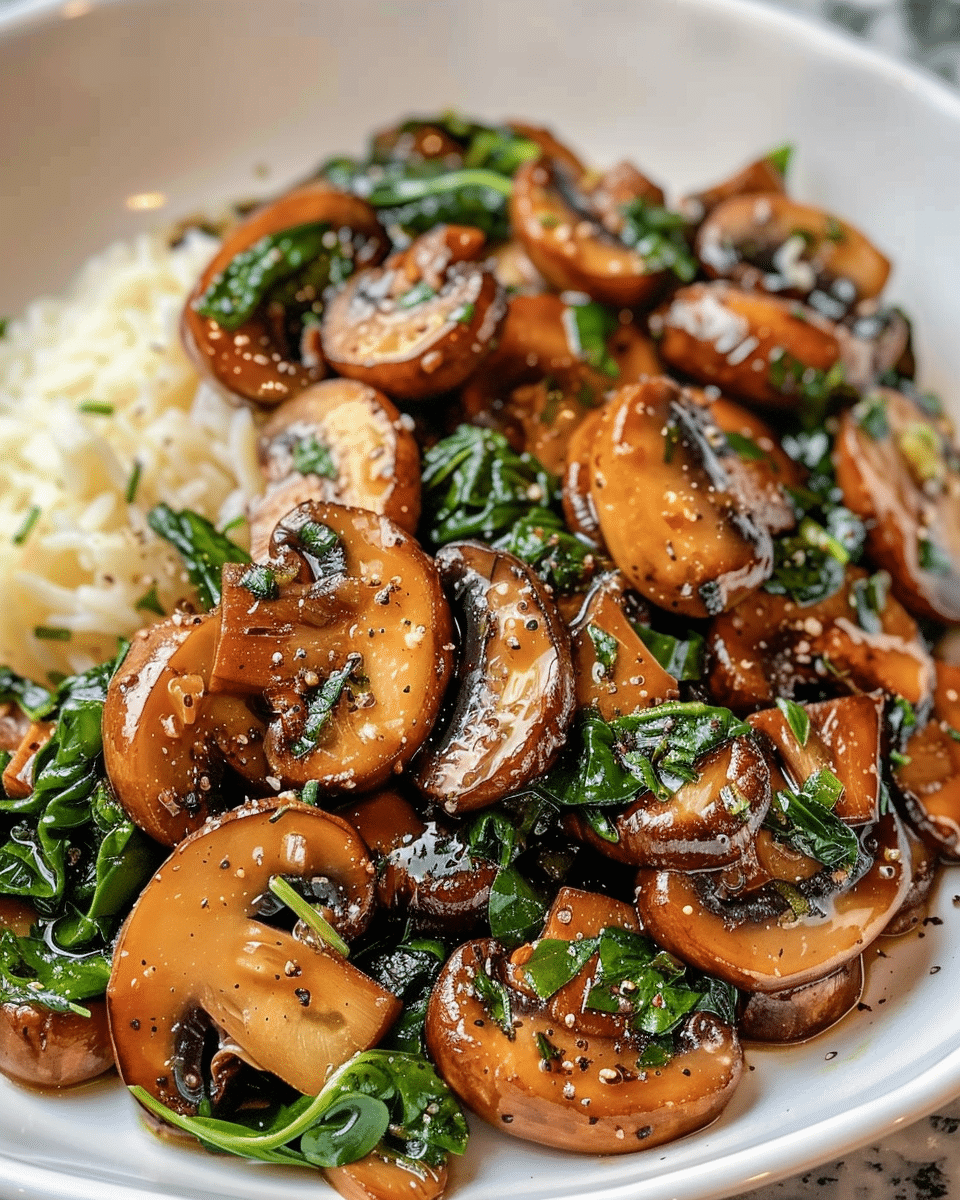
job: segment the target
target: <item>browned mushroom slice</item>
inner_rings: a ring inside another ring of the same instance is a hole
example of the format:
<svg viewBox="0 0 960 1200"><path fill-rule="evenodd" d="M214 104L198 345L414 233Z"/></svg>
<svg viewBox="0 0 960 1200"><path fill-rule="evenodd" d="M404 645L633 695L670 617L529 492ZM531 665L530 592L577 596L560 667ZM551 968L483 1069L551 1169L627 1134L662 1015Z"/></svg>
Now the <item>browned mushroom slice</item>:
<svg viewBox="0 0 960 1200"><path fill-rule="evenodd" d="M470 227L439 226L415 240L403 253L393 255L383 266L358 272L327 305L320 330L325 359L342 375L364 382L402 400L418 400L457 387L473 372L492 347L506 312L503 291L489 268L475 261L483 245L483 233Z"/></svg>
<svg viewBox="0 0 960 1200"><path fill-rule="evenodd" d="M823 978L795 988L770 993L754 992L748 995L738 1022L738 1029L743 1038L762 1042L785 1043L802 1041L815 1036L832 1026L858 1003L863 987L863 973L862 956L858 956Z"/></svg>
<svg viewBox="0 0 960 1200"><path fill-rule="evenodd" d="M486 921L490 888L498 869L490 860L475 858L457 830L432 820L425 822L397 792L387 791L374 795L339 813L355 827L378 860L377 893L381 906L406 914L416 929L432 932L446 932L463 936Z"/></svg>
<svg viewBox="0 0 960 1200"><path fill-rule="evenodd" d="M448 1173L445 1165L433 1166L397 1155L391 1155L389 1151L379 1147L362 1159L337 1167L323 1169L324 1177L345 1200L439 1200L445 1191Z"/></svg>
<svg viewBox="0 0 960 1200"><path fill-rule="evenodd" d="M603 540L599 519L591 490L591 467L594 444L603 416L602 409L590 412L572 434L568 443L563 481L562 503L565 519L571 530L602 546Z"/></svg>
<svg viewBox="0 0 960 1200"><path fill-rule="evenodd" d="M246 1064L275 1075L306 1095L318 1094L332 1070L382 1037L399 1012L399 1001L350 964L336 949L268 924L266 917L276 911L270 881L280 878L309 897L319 896L325 917L336 928L352 906L369 916L373 893L373 868L360 838L346 822L305 804L274 801L235 811L181 842L144 890L121 931L115 951L107 999L118 1068L126 1085L138 1085L179 1114L194 1114L210 1093L201 1029L218 1029Z"/></svg>
<svg viewBox="0 0 960 1200"><path fill-rule="evenodd" d="M709 660L708 685L715 700L739 713L772 706L780 696L792 699L805 685L833 694L859 689L870 691L880 688L920 706L929 700L934 682L934 665L915 622L896 600L887 596L877 617L880 626L875 632L862 628L857 621L856 591L868 577L862 568L849 567L843 587L831 597L804 607L786 597L759 591L713 621L708 636Z"/></svg>
<svg viewBox="0 0 960 1200"><path fill-rule="evenodd" d="M722 282L696 283L678 290L667 305L650 318L651 331L660 338L659 351L668 364L697 380L761 404L781 408L796 408L807 394L822 394L827 373L841 361L841 348L832 323L793 302L767 295L742 291Z"/></svg>
<svg viewBox="0 0 960 1200"><path fill-rule="evenodd" d="M374 211L364 200L336 191L323 182L313 182L294 190L250 216L229 235L200 278L187 301L181 322L184 345L200 372L228 395L267 405L277 404L323 378L327 369L316 351L309 321L305 326L298 342L292 342L287 313L311 312L315 318L323 306L323 292L332 281L352 269L379 261L388 243ZM244 255L255 268L255 257L281 253L269 240L285 234L316 244L312 256L300 261L301 246L292 247L290 278L306 270L302 283L291 296L270 304L268 297L261 297L250 315L235 323L236 308L218 310L220 320L199 310L209 311L204 299ZM317 278L307 277L311 268Z"/></svg>
<svg viewBox="0 0 960 1200"><path fill-rule="evenodd" d="M313 779L324 790L337 792L375 788L406 764L429 733L439 710L452 660L452 622L435 565L408 535L386 518L367 511L339 505L308 503L289 513L273 532L271 557L266 566L229 565L224 568L220 628L210 686L219 692L262 695L272 712L264 745L269 774L287 787L300 788Z"/></svg>
<svg viewBox="0 0 960 1200"><path fill-rule="evenodd" d="M871 831L873 863L857 881L838 892L823 873L798 881L775 879L758 888L731 895L714 873L640 870L637 882L637 905L640 919L650 936L690 964L749 991L780 992L825 977L856 957L880 934L907 894L911 880L909 845L898 817L887 815Z"/></svg>
<svg viewBox="0 0 960 1200"><path fill-rule="evenodd" d="M218 613L203 616L170 618L138 633L108 689L103 714L104 765L118 799L130 818L156 840L170 847L201 825L211 813L240 802L241 797L222 794L220 784L226 764L261 790L269 770L263 754L264 724L241 698L228 694L211 694L210 676L218 633Z"/></svg>
<svg viewBox="0 0 960 1200"><path fill-rule="evenodd" d="M643 620L644 614L638 603L628 593L622 575L611 573L601 577L591 588L576 619L570 628L578 707L595 706L606 721L679 696L677 680L663 668L638 634L633 622Z"/></svg>
<svg viewBox="0 0 960 1200"><path fill-rule="evenodd" d="M338 379L321 382L280 406L260 431L260 460L269 485L266 495L256 503L251 520L252 555L255 561L267 555L270 533L284 515L308 499L339 503L384 514L409 533L415 533L420 513L420 474L419 451L409 418L404 418L385 395L366 385L352 380Z"/></svg>
<svg viewBox="0 0 960 1200"><path fill-rule="evenodd" d="M926 918L929 898L938 876L940 856L940 846L932 837L924 836L908 823L905 830L910 847L911 863L911 885L900 907L883 930L883 936L899 936L916 928Z"/></svg>
<svg viewBox="0 0 960 1200"><path fill-rule="evenodd" d="M839 320L857 302L880 294L890 272L890 263L858 229L825 211L793 200L779 192L733 196L718 204L701 224L696 239L696 253L710 277L731 279L747 290L766 291L809 302L830 319Z"/></svg>
<svg viewBox="0 0 960 1200"><path fill-rule="evenodd" d="M844 792L831 811L849 825L871 824L879 818L881 781L880 751L885 701L882 692L841 697L800 706L809 725L796 732L780 707L752 714L747 718L750 724L771 738L791 779L798 785L821 769L830 770L844 786Z"/></svg>
<svg viewBox="0 0 960 1200"><path fill-rule="evenodd" d="M552 132L548 129L520 121L510 120L507 126L515 133L537 145L545 156L559 160L572 172L578 176L586 172L586 167L573 150L558 140Z"/></svg>
<svg viewBox="0 0 960 1200"><path fill-rule="evenodd" d="M722 202L734 196L785 191L783 171L774 159L768 156L754 161L717 184L698 192L685 196L678 207L688 221L694 224L699 223Z"/></svg>
<svg viewBox="0 0 960 1200"><path fill-rule="evenodd" d="M504 1133L547 1146L586 1153L620 1154L658 1145L710 1123L725 1106L742 1072L742 1053L734 1030L711 1014L697 1010L686 1017L675 1039L673 1056L654 1070L638 1069L644 1038L629 1028L630 1015L591 1011L587 1006L589 977L596 975L596 954L558 1001L558 1008L522 984L523 965L537 945L522 947L508 959L497 941L469 941L450 957L431 996L426 1025L428 1047L444 1078L475 1112ZM573 942L601 932L590 919L580 920L581 899L587 895L564 888L561 911L565 919L550 922L546 936ZM603 928L636 932L627 907L605 899L601 909L615 908ZM509 996L507 1013L497 1015L484 999L490 993ZM594 913L594 897L588 897L588 917Z"/></svg>
<svg viewBox="0 0 960 1200"><path fill-rule="evenodd" d="M0 703L0 750L14 752L20 747L25 737L29 732L33 723L15 702Z"/></svg>
<svg viewBox="0 0 960 1200"><path fill-rule="evenodd" d="M22 799L30 796L33 790L33 773L37 753L51 738L55 729L55 722L49 721L29 722L16 744L11 747L12 755L3 770L0 783L6 796L15 799Z"/></svg>
<svg viewBox="0 0 960 1200"><path fill-rule="evenodd" d="M727 610L757 588L772 574L773 545L763 511L752 510L741 461L712 420L671 379L661 377L620 389L605 408L594 443L591 471L591 491L606 546L632 587L661 608L700 618Z"/></svg>
<svg viewBox="0 0 960 1200"><path fill-rule="evenodd" d="M942 856L952 861L960 861L960 743L954 735L953 727L933 718L923 729L913 734L907 742L905 753L907 761L895 767L894 777L909 817L925 838L932 840L939 848Z"/></svg>
<svg viewBox="0 0 960 1200"><path fill-rule="evenodd" d="M904 394L885 387L869 395L854 409L843 414L835 448L836 473L847 506L867 521L868 550L873 560L890 572L897 597L915 614L947 622L960 621L960 470L948 423L924 411L920 405Z"/></svg>
<svg viewBox="0 0 960 1200"><path fill-rule="evenodd" d="M574 826L581 838L609 857L631 865L695 871L712 869L740 860L747 853L768 810L771 798L770 775L764 756L752 738L738 738L706 755L697 765L698 779L684 784L670 799L660 800L647 791L610 819L618 840L612 843L599 837L585 821L576 816Z"/></svg>
<svg viewBox="0 0 960 1200"><path fill-rule="evenodd" d="M765 523L774 535L793 528L796 523L795 509L785 489L799 487L802 482L800 468L782 449L773 431L755 414L725 397L708 399L704 393L695 394L697 400L702 394L712 419L723 432L731 449L739 456L746 486L753 497L752 507L763 513Z"/></svg>
<svg viewBox="0 0 960 1200"><path fill-rule="evenodd" d="M529 567L513 556L476 543L463 542L446 545L436 557L441 577L463 614L465 624L458 673L460 681L452 715L433 743L426 746L415 777L422 791L452 813L484 807L519 789L550 766L563 744L575 707L575 688L567 634L543 584Z"/></svg>
<svg viewBox="0 0 960 1200"><path fill-rule="evenodd" d="M105 1000L85 1000L82 1006L88 1010L89 1015L71 1011L58 1012L41 1005L8 1001L0 1004L0 1072L19 1083L42 1088L61 1088L73 1086L97 1077L113 1067L113 1050L109 1034ZM0 896L0 928L21 936L28 936L38 914L18 897Z"/></svg>
<svg viewBox="0 0 960 1200"><path fill-rule="evenodd" d="M522 165L515 175L510 203L511 227L539 271L557 290L581 291L599 301L621 307L638 307L651 298L663 282L663 271L649 269L641 253L620 240L624 219L620 208L631 199L641 198L658 205L663 203L663 193L635 170L628 178L624 168L604 176L576 172L561 159L546 156Z"/></svg>
<svg viewBox="0 0 960 1200"><path fill-rule="evenodd" d="M856 390L862 393L872 387L889 371L905 379L913 378L915 370L910 323L899 309L882 307L877 300L860 303L847 320L837 324L835 331L840 343L846 381Z"/></svg>

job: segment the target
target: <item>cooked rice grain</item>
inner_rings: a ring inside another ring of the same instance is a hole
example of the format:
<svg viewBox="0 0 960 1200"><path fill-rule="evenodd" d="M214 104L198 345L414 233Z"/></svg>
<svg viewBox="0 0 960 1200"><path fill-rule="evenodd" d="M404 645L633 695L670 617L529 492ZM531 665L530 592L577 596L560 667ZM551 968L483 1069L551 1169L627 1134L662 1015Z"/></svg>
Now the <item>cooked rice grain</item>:
<svg viewBox="0 0 960 1200"><path fill-rule="evenodd" d="M145 514L159 501L200 512L221 527L244 512L247 500L260 489L253 418L248 410L233 408L199 380L180 345L177 325L184 298L218 243L195 231L173 250L158 236L115 245L88 263L64 298L38 300L10 325L0 346L0 661L45 683L50 672L75 672L114 654L117 640L156 617L138 604L154 589L165 612L193 594L178 555L148 529ZM18 546L18 538L35 507L40 515ZM137 475L132 503L126 498ZM243 527L230 535L242 540Z"/></svg>

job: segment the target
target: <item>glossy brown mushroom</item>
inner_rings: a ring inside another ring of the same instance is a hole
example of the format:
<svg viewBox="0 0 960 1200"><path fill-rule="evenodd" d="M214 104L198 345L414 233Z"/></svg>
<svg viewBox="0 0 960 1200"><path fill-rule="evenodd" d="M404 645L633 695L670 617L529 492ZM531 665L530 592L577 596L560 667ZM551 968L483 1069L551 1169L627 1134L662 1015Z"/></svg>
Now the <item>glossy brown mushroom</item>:
<svg viewBox="0 0 960 1200"><path fill-rule="evenodd" d="M56 726L54 721L27 722L25 729L18 720L9 730L11 741L19 731L20 736L14 745L10 746L11 756L3 771L0 783L6 796L15 799L22 799L30 796L33 790L33 778L36 756L53 735Z"/></svg>
<svg viewBox="0 0 960 1200"><path fill-rule="evenodd" d="M619 839L613 843L600 837L577 815L574 826L579 836L606 856L626 864L682 871L709 870L740 861L748 852L771 802L770 775L764 755L752 738L738 738L714 750L696 764L698 779L683 784L669 800L659 800L648 790L609 819Z"/></svg>
<svg viewBox="0 0 960 1200"><path fill-rule="evenodd" d="M639 307L652 298L663 282L663 272L650 269L641 254L618 237L623 227L622 205L637 197L662 206L664 193L633 168L620 167L604 176L576 172L562 160L546 156L523 164L515 174L510 203L511 228L524 246L532 262L555 289L583 292L598 301L620 307Z"/></svg>
<svg viewBox="0 0 960 1200"><path fill-rule="evenodd" d="M942 856L951 861L960 861L960 742L954 737L951 726L935 718L908 739L905 750L906 762L894 766L894 778L908 815L923 837L937 845Z"/></svg>
<svg viewBox="0 0 960 1200"><path fill-rule="evenodd" d="M595 441L603 418L602 408L589 413L573 432L567 445L565 469L563 475L562 505L566 522L571 530L602 546L603 538L598 515L591 490L592 478L592 460Z"/></svg>
<svg viewBox="0 0 960 1200"><path fill-rule="evenodd" d="M827 976L858 955L880 934L907 894L911 879L909 847L899 819L892 815L883 817L871 833L875 846L872 865L856 882L839 891L820 888L816 877L804 883L786 879L787 891L774 880L761 888L731 896L714 874L643 869L638 874L636 900L640 918L649 935L686 962L749 991L780 992ZM807 907L807 915L798 916L793 906Z"/></svg>
<svg viewBox="0 0 960 1200"><path fill-rule="evenodd" d="M814 387L841 359L841 347L832 323L794 302L768 295L740 290L725 281L692 284L677 291L666 306L651 317L649 326L659 339L659 352L669 365L699 381L765 406L791 409L800 406L804 389Z"/></svg>
<svg viewBox="0 0 960 1200"><path fill-rule="evenodd" d="M928 414L909 396L885 387L872 393L855 409L843 413L834 451L838 482L844 493L844 503L867 522L868 551L873 561L890 572L895 592L902 603L917 615L947 622L960 622L960 470L948 423Z"/></svg>
<svg viewBox="0 0 960 1200"><path fill-rule="evenodd" d="M113 1050L107 1023L106 1002L102 999L85 1000L79 1007L86 1009L89 1015L74 1011L56 1012L42 1005L8 1001L0 1004L0 1072L16 1082L40 1088L57 1089L73 1086L97 1077L113 1067ZM0 897L0 927L19 936L28 936L37 918L36 912L17 897Z"/></svg>
<svg viewBox="0 0 960 1200"><path fill-rule="evenodd" d="M385 251L388 242L373 209L361 199L335 190L320 180L297 188L249 216L230 233L199 279L184 307L181 330L185 347L200 372L228 396L267 405L276 405L323 378L327 368L314 351L287 345L263 305L237 329L230 330L196 310L207 289L238 255L253 248L261 239L308 223L329 224L334 244L359 267L378 261ZM321 296L313 302L322 306Z"/></svg>
<svg viewBox="0 0 960 1200"><path fill-rule="evenodd" d="M372 911L373 869L361 839L347 823L308 805L276 800L234 811L181 842L147 885L122 928L115 950L107 1000L118 1069L126 1085L138 1085L179 1114L194 1114L211 1089L203 1056L204 1030L213 1030L247 1064L277 1076L307 1096L319 1093L331 1071L357 1053L377 1043L399 1012L399 1001L350 964L333 948L267 923L263 914L275 911L268 885L273 877L299 882L324 898L323 916L336 928Z"/></svg>
<svg viewBox="0 0 960 1200"><path fill-rule="evenodd" d="M358 1161L337 1167L324 1169L323 1176L345 1200L438 1200L444 1194L448 1173L445 1165L437 1167L395 1155L379 1147Z"/></svg>
<svg viewBox="0 0 960 1200"><path fill-rule="evenodd" d="M881 784L881 737L883 730L885 698L881 691L841 697L801 706L809 722L805 743L801 743L781 708L766 709L748 716L747 722L770 738L793 783L797 786L821 769L830 770L845 787L833 810L834 814L849 825L869 825L879 819Z"/></svg>
<svg viewBox="0 0 960 1200"><path fill-rule="evenodd" d="M744 1039L775 1043L791 1043L806 1040L820 1034L838 1021L858 1003L863 987L862 954L844 964L827 976L798 987L778 992L753 992L746 996L738 1022L739 1033Z"/></svg>
<svg viewBox="0 0 960 1200"><path fill-rule="evenodd" d="M451 813L468 811L494 803L545 772L559 752L575 710L575 691L568 637L545 586L528 566L513 556L477 543L463 542L445 545L437 557L437 567L464 621L458 676L459 682L451 716L422 754L415 779L420 789Z"/></svg>
<svg viewBox="0 0 960 1200"><path fill-rule="evenodd" d="M606 407L595 438L591 463L591 492L606 547L632 587L652 602L669 611L702 617L729 609L761 585L773 570L773 545L763 510L750 507L755 497L747 487L741 462L707 414L668 377L660 377L620 389Z"/></svg>
<svg viewBox="0 0 960 1200"><path fill-rule="evenodd" d="M733 196L716 205L700 226L696 240L696 253L708 276L734 280L739 287L808 301L832 319L839 319L858 301L874 298L882 291L890 271L890 263L857 228L821 209L799 203L779 192Z"/></svg>
<svg viewBox="0 0 960 1200"><path fill-rule="evenodd" d="M594 706L606 721L679 696L677 680L662 667L635 629L633 622L644 622L645 614L636 597L629 594L623 576L618 572L611 572L599 578L584 599L582 608L570 628L578 707ZM596 638L613 638L614 648L604 657L613 661L600 661Z"/></svg>
<svg viewBox="0 0 960 1200"><path fill-rule="evenodd" d="M256 561L269 554L269 537L277 523L290 511L309 499L367 509L386 516L409 533L415 534L420 512L420 457L410 418L404 418L387 397L365 384L345 379L333 379L317 384L279 407L260 431L259 449L261 464L268 483L267 491L255 504L250 518L252 558Z"/></svg>
<svg viewBox="0 0 960 1200"><path fill-rule="evenodd" d="M324 357L339 374L364 382L400 400L418 400L441 393L461 384L476 368L491 348L505 316L505 299L496 278L486 266L476 261L483 247L484 235L472 227L437 226L379 267L357 272L327 305L320 330Z"/></svg>
<svg viewBox="0 0 960 1200"><path fill-rule="evenodd" d="M435 565L409 535L384 516L342 505L306 503L287 515L274 532L266 576L237 563L224 567L220 627L210 684L219 692L262 695L271 713L263 746L269 775L286 787L301 788L312 779L330 793L376 788L409 761L429 733L438 713L452 662L452 622Z"/></svg>
<svg viewBox="0 0 960 1200"><path fill-rule="evenodd" d="M784 176L782 170L771 157L764 157L750 163L718 183L695 193L688 194L680 201L679 210L691 224L698 224L721 203L733 196L784 191Z"/></svg>
<svg viewBox="0 0 960 1200"><path fill-rule="evenodd" d="M358 830L378 862L377 894L380 905L406 915L417 930L463 936L477 929L486 920L490 889L499 866L473 854L456 828L431 820L422 820L410 804L394 791L378 793L339 813Z"/></svg>
<svg viewBox="0 0 960 1200"><path fill-rule="evenodd" d="M109 686L103 712L104 765L116 796L131 820L162 844L170 846L201 826L209 815L240 802L242 795L220 788L227 764L257 790L265 789L264 778L270 773L263 752L264 723L241 697L211 691L211 672L218 635L218 613L201 616L177 615L139 632Z"/></svg>
<svg viewBox="0 0 960 1200"><path fill-rule="evenodd" d="M812 686L829 695L859 689L870 691L880 688L920 706L930 699L934 681L933 662L914 621L892 595L887 597L878 617L880 628L876 633L864 629L857 623L854 587L868 576L862 568L849 567L842 589L824 600L803 607L787 597L759 591L713 621L708 634L708 685L715 700L739 713L773 706L779 697L793 698L803 686Z"/></svg>
<svg viewBox="0 0 960 1200"><path fill-rule="evenodd" d="M616 1034L599 1032L617 1018L582 1011L582 1002L569 1007L559 1021L549 1005L514 985L526 946L508 958L498 942L488 939L463 944L448 961L431 996L426 1028L428 1048L445 1079L475 1113L506 1134L555 1148L586 1153L619 1154L655 1146L710 1123L725 1106L742 1072L742 1054L734 1030L709 1013L693 1012L678 1036L676 1053L665 1065L645 1070L636 1066L640 1045L620 1021ZM627 906L599 897L584 902L601 923L581 918L581 893L566 888L557 901L565 907L567 922L551 922L549 936L573 939L597 933L604 925L637 929ZM474 981L482 973L508 987L514 1016L509 1035L491 1016Z"/></svg>

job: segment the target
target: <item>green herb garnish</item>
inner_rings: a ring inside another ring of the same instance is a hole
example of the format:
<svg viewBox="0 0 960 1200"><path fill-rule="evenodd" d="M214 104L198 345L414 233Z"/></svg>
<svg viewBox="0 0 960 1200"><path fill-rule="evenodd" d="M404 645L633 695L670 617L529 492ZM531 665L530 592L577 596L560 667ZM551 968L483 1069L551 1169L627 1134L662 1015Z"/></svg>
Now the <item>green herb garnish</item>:
<svg viewBox="0 0 960 1200"><path fill-rule="evenodd" d="M25 543L40 517L42 511L40 505L32 505L25 516L21 524L11 539L14 546L21 546Z"/></svg>
<svg viewBox="0 0 960 1200"><path fill-rule="evenodd" d="M641 198L636 198L623 207L623 226L619 235L624 244L635 249L643 259L646 273L669 271L683 282L692 282L698 271L698 264L687 239L687 222L682 215Z"/></svg>
<svg viewBox="0 0 960 1200"><path fill-rule="evenodd" d="M798 744L802 747L806 746L810 731L810 721L809 714L803 706L790 699L779 697L776 703L787 722Z"/></svg>
<svg viewBox="0 0 960 1200"><path fill-rule="evenodd" d="M191 510L175 511L165 504L159 504L147 513L147 523L158 536L171 543L182 555L190 581L196 589L202 606L206 609L212 608L220 601L222 568L225 563L250 563L249 554L216 530L210 522Z"/></svg>
<svg viewBox="0 0 960 1200"><path fill-rule="evenodd" d="M298 440L292 447L292 459L295 470L302 475L315 475L334 480L338 477L338 473L329 448L311 434Z"/></svg>

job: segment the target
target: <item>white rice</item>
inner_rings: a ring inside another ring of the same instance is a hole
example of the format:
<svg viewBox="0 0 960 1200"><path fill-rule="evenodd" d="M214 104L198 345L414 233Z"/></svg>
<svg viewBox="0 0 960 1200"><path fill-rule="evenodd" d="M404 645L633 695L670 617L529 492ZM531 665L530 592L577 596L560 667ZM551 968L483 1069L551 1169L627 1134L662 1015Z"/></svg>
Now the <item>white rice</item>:
<svg viewBox="0 0 960 1200"><path fill-rule="evenodd" d="M88 263L65 297L35 301L0 340L0 662L45 683L50 672L75 672L114 654L117 640L157 617L138 605L153 587L165 612L193 596L179 556L147 527L146 514L158 501L197 511L222 527L244 513L247 500L261 489L253 418L247 409L232 407L199 380L180 345L178 327L183 300L218 244L210 237L194 231L174 250L159 235L116 244ZM40 514L25 538L16 537L35 508ZM111 407L109 414L81 411L91 403ZM132 502L126 498L136 471L140 474ZM244 526L229 534L242 543Z"/></svg>

